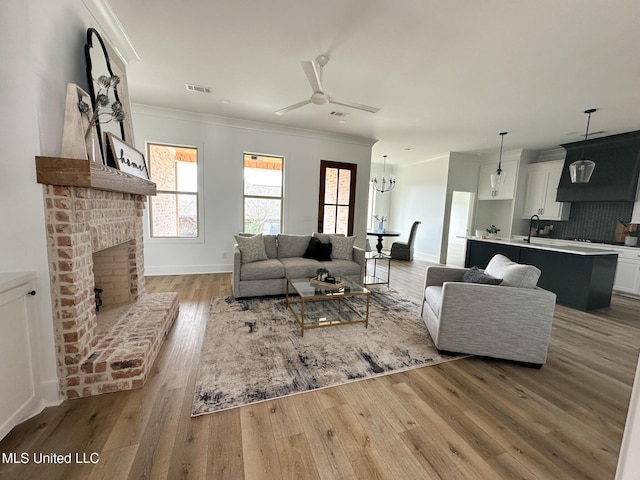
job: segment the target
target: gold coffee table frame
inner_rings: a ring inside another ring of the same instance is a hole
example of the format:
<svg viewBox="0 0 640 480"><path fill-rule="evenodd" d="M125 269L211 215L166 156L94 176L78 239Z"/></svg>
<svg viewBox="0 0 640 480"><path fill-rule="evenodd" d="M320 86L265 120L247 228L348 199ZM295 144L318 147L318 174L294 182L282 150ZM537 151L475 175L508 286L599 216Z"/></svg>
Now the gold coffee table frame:
<svg viewBox="0 0 640 480"><path fill-rule="evenodd" d="M362 286L348 279L337 277L337 281L344 282L344 286L339 289L331 289L310 285L310 278L286 278L286 306L290 309L301 328L301 336L304 336L304 330L358 323L364 323L367 329L368 325L370 291ZM348 302L348 297L366 296L366 309L364 315ZM295 301L289 294L294 293L298 295Z"/></svg>

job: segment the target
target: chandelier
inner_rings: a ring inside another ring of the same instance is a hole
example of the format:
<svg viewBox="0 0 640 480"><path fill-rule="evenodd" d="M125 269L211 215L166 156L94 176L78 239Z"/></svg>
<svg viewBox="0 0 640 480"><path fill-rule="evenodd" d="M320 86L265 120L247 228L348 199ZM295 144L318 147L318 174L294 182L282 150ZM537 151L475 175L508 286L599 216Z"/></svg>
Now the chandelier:
<svg viewBox="0 0 640 480"><path fill-rule="evenodd" d="M396 183L395 179L389 177L388 184L385 177L386 169L386 161L387 155L384 155L383 171L383 175L381 183L381 186L378 185L378 181L376 177L374 177L370 180L372 185L378 192L383 193L390 191L394 188Z"/></svg>

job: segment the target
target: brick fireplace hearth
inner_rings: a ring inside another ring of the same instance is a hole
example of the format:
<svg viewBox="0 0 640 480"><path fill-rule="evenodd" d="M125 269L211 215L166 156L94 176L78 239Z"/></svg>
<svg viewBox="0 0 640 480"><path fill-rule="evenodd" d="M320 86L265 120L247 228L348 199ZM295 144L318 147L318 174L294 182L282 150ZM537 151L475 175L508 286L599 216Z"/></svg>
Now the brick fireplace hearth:
<svg viewBox="0 0 640 480"><path fill-rule="evenodd" d="M175 293L146 294L145 290L143 260L143 235L142 218L146 197L142 195L80 187L44 185L48 244L48 252L56 342L57 362L61 393L66 398L75 398L122 390L137 388L143 385L165 337L178 314L178 299ZM116 319L110 322L109 328L98 328L94 291L96 280L94 273L94 260L101 265L96 267L98 282L109 284L110 269L107 264L112 257L119 263L111 269L118 272L115 288L106 289L103 298L105 302L127 301Z"/></svg>

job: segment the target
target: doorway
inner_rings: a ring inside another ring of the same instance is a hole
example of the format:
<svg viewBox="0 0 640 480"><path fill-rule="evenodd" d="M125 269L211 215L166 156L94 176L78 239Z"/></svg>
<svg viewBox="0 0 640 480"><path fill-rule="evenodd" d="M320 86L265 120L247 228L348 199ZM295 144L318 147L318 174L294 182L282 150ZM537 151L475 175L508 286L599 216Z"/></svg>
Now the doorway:
<svg viewBox="0 0 640 480"><path fill-rule="evenodd" d="M472 226L474 194L472 192L454 191L452 196L449 225L446 264L451 266L464 267L466 254L466 239L458 237L468 236Z"/></svg>
<svg viewBox="0 0 640 480"><path fill-rule="evenodd" d="M348 163L325 161L321 160L320 178L318 222L318 231L330 234L334 233L352 236L355 210L355 196L357 165Z"/></svg>

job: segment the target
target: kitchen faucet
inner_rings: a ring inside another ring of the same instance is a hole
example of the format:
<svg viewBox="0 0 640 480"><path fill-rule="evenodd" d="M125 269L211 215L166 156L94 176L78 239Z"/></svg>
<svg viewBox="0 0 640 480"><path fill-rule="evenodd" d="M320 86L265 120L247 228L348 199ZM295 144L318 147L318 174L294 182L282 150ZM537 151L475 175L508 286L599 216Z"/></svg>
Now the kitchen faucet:
<svg viewBox="0 0 640 480"><path fill-rule="evenodd" d="M528 235L526 239L522 240L530 244L531 230L534 219L536 219L536 234L539 230L539 224L540 220L538 215L535 214L531 216L529 224Z"/></svg>

